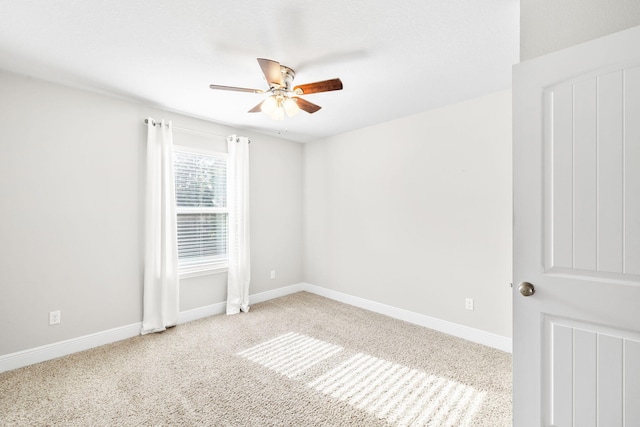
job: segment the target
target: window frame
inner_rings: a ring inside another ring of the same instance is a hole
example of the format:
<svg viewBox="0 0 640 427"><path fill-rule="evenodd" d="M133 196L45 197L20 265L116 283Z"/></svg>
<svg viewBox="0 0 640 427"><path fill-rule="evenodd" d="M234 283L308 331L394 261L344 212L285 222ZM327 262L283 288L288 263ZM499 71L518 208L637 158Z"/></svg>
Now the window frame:
<svg viewBox="0 0 640 427"><path fill-rule="evenodd" d="M205 261L209 257L200 257L204 261L192 265L180 265L180 260L178 260L178 270L179 278L187 278L227 272L228 270L228 249L229 245L228 238L228 227L229 209L227 200L227 206L223 208L217 207L182 207L177 205L177 190L176 193L176 223L178 215L183 214L205 213L209 214L214 213L224 213L228 216L226 224L227 230L226 252L227 256L223 259L210 259L210 261ZM183 145L173 144L173 152L179 152L220 158L224 159L227 164L227 172L228 170L228 153ZM175 157L173 160L174 175L175 180ZM176 233L176 239L178 238Z"/></svg>

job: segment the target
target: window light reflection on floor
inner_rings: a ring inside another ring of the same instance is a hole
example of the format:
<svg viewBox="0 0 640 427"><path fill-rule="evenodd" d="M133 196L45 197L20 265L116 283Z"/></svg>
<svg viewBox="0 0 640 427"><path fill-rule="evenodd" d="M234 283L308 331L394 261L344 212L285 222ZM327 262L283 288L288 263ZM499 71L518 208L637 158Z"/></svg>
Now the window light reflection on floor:
<svg viewBox="0 0 640 427"><path fill-rule="evenodd" d="M250 360L275 371L289 378L293 378L320 362L343 350L343 348L303 335L291 332L241 352L237 354Z"/></svg>
<svg viewBox="0 0 640 427"><path fill-rule="evenodd" d="M486 393L477 391L472 387L450 380L438 377L388 361L359 353L308 384L315 389L399 426L435 425L440 426L462 426L469 423L479 408Z"/></svg>
<svg viewBox="0 0 640 427"><path fill-rule="evenodd" d="M365 354L357 353L307 384L307 386L398 426L464 426L471 423L487 392L480 392L469 386ZM320 362L328 359L344 350L343 348L320 340L292 332L278 337L239 353L239 355L292 379Z"/></svg>

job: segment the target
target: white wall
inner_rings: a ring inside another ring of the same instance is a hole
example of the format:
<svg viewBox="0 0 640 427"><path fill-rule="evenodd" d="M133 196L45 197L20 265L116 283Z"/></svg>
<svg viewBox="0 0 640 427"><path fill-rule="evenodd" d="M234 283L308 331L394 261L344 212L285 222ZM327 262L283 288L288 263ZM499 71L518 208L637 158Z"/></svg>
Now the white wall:
<svg viewBox="0 0 640 427"><path fill-rule="evenodd" d="M511 91L502 91L486 96L304 145L304 255L305 281L322 287L504 336L511 337L511 159ZM475 311L465 311L465 297L475 298Z"/></svg>
<svg viewBox="0 0 640 427"><path fill-rule="evenodd" d="M252 295L304 282L505 336L510 336L510 92L502 92L305 145L266 136L245 132L155 108L129 100L92 93L0 71L0 266L0 356L140 322L142 315L142 226L145 126L142 121L148 116L173 120L176 126L222 135L237 133L251 137ZM225 301L226 273L181 280L181 312ZM182 144L207 144L203 135L175 130L175 142ZM48 312L62 310L62 324L48 326ZM464 311L464 297L475 298L476 311ZM224 150L223 139L214 137L209 143ZM277 270L277 279L269 279L269 270Z"/></svg>
<svg viewBox="0 0 640 427"><path fill-rule="evenodd" d="M640 0L615 0L611 1L595 0L520 0L521 18L520 26L521 36L521 60L526 60L578 44L635 26L640 25Z"/></svg>
<svg viewBox="0 0 640 427"><path fill-rule="evenodd" d="M11 353L139 322L142 317L142 224L145 128L143 118L170 119L178 126L224 135L235 133L251 138L252 294L302 282L302 146L293 142L237 130L157 109L135 102L74 89L0 71L0 238L0 355ZM181 281L181 311L224 301L226 294L226 273ZM61 309L62 324L48 326L48 312ZM194 138L177 130L174 136L178 142ZM271 280L268 273L277 269L278 279Z"/></svg>

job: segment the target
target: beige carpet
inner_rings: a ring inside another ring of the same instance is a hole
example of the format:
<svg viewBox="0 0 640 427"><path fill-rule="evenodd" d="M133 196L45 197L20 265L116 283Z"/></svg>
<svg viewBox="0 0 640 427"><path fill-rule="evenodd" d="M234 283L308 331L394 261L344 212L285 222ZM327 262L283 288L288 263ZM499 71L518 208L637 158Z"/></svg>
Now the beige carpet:
<svg viewBox="0 0 640 427"><path fill-rule="evenodd" d="M182 425L189 426L447 426L511 426L511 358L509 354L307 293L300 293L254 305L249 313L232 316L219 315L178 326L163 333L138 337L47 362L0 374L0 425L118 426Z"/></svg>

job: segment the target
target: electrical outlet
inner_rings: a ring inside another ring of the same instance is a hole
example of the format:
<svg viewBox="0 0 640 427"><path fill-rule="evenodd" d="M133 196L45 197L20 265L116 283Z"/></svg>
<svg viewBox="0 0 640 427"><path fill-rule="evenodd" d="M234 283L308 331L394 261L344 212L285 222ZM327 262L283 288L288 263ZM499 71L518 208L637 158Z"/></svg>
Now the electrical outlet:
<svg viewBox="0 0 640 427"><path fill-rule="evenodd" d="M61 311L53 311L49 313L49 324L52 325L59 324L61 321Z"/></svg>
<svg viewBox="0 0 640 427"><path fill-rule="evenodd" d="M465 309L473 311L474 309L474 302L472 298L466 298L465 301Z"/></svg>
<svg viewBox="0 0 640 427"><path fill-rule="evenodd" d="M276 277L276 271L274 270L273 269L270 273L270 277L271 279L275 279Z"/></svg>

